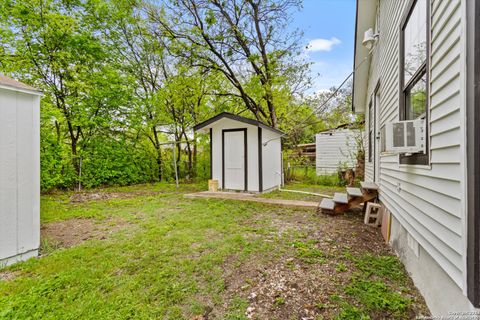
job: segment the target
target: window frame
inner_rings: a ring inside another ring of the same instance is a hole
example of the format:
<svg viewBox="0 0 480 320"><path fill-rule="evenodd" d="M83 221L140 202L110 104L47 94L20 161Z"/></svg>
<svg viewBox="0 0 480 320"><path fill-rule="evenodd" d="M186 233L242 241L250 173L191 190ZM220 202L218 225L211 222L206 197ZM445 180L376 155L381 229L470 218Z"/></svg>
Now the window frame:
<svg viewBox="0 0 480 320"><path fill-rule="evenodd" d="M410 155L400 154L399 157L399 164L403 165L430 166L430 140L429 135L430 99L429 95L430 91L430 85L429 81L430 77L429 73L430 57L430 0L425 0L427 8L426 9L426 57L425 61L412 76L406 84L405 81L405 70L404 66L405 62L405 39L404 30L415 7L419 0L410 0L405 13L401 21L399 33L399 46L400 50L399 63L399 116L400 120L406 120L407 108L407 101L406 97L409 91L425 74L426 80L426 110L424 114L418 118L425 118L426 153L415 153Z"/></svg>
<svg viewBox="0 0 480 320"><path fill-rule="evenodd" d="M373 129L374 125L373 112L373 103L372 99L370 99L368 113L368 163L372 163L373 159L373 134L374 130Z"/></svg>

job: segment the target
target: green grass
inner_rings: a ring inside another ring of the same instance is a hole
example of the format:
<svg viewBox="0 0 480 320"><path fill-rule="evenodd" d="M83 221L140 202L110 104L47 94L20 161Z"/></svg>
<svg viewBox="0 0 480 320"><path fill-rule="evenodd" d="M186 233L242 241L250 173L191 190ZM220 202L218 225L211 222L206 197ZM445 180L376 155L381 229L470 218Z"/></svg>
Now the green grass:
<svg viewBox="0 0 480 320"><path fill-rule="evenodd" d="M54 251L41 259L32 259L9 268L20 272L21 276L14 281L0 282L0 318L84 319L161 318L181 319L187 307L187 313L202 314L204 306L194 298L199 293L218 299L224 288L221 267L227 256L232 254L247 255L254 251L258 252L271 250L265 242L244 239L245 229L241 227L241 222L250 218L258 208L250 204L224 201L192 200L183 199L174 188L166 187L161 195L88 202L74 205L68 204L68 194L42 196L42 222L77 217L94 217L101 220L112 214L133 221L140 226L140 230L132 235L127 231L118 233L106 241L88 241L76 247ZM196 256L199 251L204 254Z"/></svg>
<svg viewBox="0 0 480 320"><path fill-rule="evenodd" d="M286 174L289 180L294 181L299 181L307 183L312 185L337 186L342 186L346 183L340 179L338 173L329 174L317 175L315 167L295 167L290 169Z"/></svg>
<svg viewBox="0 0 480 320"><path fill-rule="evenodd" d="M175 184L161 183L156 184L145 184L133 186L119 187L111 187L100 189L88 190L81 192L86 194L99 192L116 193L131 193L138 194L140 197L128 198L114 198L109 200L99 201L89 201L85 204L81 204L71 203L70 198L76 193L71 191L65 192L58 192L42 195L41 200L41 223L64 220L74 218L97 218L102 219L108 216L133 214L139 207L150 212L154 208L144 208L142 204L144 200L152 197L160 199L166 196L178 195L189 192L193 192L207 189L206 183L194 184L181 184L178 189Z"/></svg>
<svg viewBox="0 0 480 320"><path fill-rule="evenodd" d="M413 315L407 313L413 302L412 298L404 295L402 291L405 291L409 280L400 261L395 256L377 256L370 254L365 254L360 256L347 253L343 256L355 266L348 285L341 289L345 294L345 299L338 298L337 303L341 307L337 319L370 319L371 314L378 318L410 319Z"/></svg>
<svg viewBox="0 0 480 320"><path fill-rule="evenodd" d="M292 247L296 248L296 254L299 259L307 263L311 264L318 263L324 263L325 254L315 246L317 242L315 240L301 241L296 240L292 243Z"/></svg>
<svg viewBox="0 0 480 320"><path fill-rule="evenodd" d="M273 214L276 219L290 219L295 211L279 207L271 207L263 204L209 199L184 199L183 193L206 189L205 185L183 185L178 189L169 183L104 189L101 192L118 193L136 193L132 196L77 203L70 203L71 192L42 195L41 220L42 224L74 218L93 218L100 223L113 217L127 223L124 229L111 234L104 240L89 240L70 248L60 248L44 239L42 246L43 257L14 265L5 269L16 274L16 280L0 281L0 319L190 319L204 314L213 305L225 305L223 319L246 319L245 311L250 302L243 296L235 296L224 302L226 287L224 271L226 261L234 255L237 266L250 257L262 257L258 264L268 265L268 259L282 259L282 255L290 255L313 270L334 258L338 274L351 274L349 285L340 288L327 305L321 304L323 310L338 310L337 316L342 319L358 319L379 313L397 318L406 318L412 302L402 293L408 278L397 258L392 256L359 255L341 251L335 257L322 251L317 241L309 238L309 233L303 230L292 231L291 238L280 238L270 223ZM307 190L328 190L324 187L298 184L289 187ZM278 307L289 304L285 297L279 296L272 303ZM313 212L309 219L319 219ZM308 215L307 211L301 211L300 216ZM254 286L245 278L245 285Z"/></svg>

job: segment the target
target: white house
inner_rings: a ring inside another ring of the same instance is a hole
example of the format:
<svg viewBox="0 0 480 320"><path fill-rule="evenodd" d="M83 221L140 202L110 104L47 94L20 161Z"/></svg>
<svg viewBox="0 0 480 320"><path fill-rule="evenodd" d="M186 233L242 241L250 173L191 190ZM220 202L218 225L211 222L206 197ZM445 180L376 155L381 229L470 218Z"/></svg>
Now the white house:
<svg viewBox="0 0 480 320"><path fill-rule="evenodd" d="M40 161L39 157L40 145L39 127L40 121L40 98L42 93L31 87L4 76L0 74L0 265L7 265L20 260L24 260L37 255L40 241Z"/></svg>
<svg viewBox="0 0 480 320"><path fill-rule="evenodd" d="M356 154L358 150L358 146L357 143L359 135L361 135L360 131L355 129L341 128L324 131L316 134L316 169L317 175L333 174L338 172L338 168L355 168L356 164Z"/></svg>
<svg viewBox="0 0 480 320"><path fill-rule="evenodd" d="M381 0L357 0L355 46L355 62L353 107L355 112L366 114L366 180L379 184L379 198L391 219L390 243L401 258L434 315L445 315L450 311L474 310L480 306L480 196L480 101L480 2L467 0L415 0L403 1ZM414 131L413 125L404 132L402 120L414 120L423 125L423 131ZM419 149L406 153L398 152L405 142L408 147L413 146Z"/></svg>
<svg viewBox="0 0 480 320"><path fill-rule="evenodd" d="M282 153L281 142L282 132L258 121L229 113L223 112L195 126L194 130L210 134L210 144L211 178L219 181L219 187L224 190L235 190L253 192L263 192L273 189L282 183Z"/></svg>

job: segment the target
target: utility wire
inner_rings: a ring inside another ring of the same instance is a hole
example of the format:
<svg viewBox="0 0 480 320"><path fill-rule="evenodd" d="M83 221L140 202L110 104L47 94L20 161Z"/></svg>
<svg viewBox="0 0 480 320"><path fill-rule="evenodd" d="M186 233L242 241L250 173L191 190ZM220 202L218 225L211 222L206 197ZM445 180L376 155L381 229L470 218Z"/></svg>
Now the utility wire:
<svg viewBox="0 0 480 320"><path fill-rule="evenodd" d="M274 140L280 139L285 136L289 134L299 126L307 121L313 116L315 115L317 111L321 110L332 98L336 96L336 95L349 79L363 64L369 57L373 51L373 47L365 57L357 66L343 81L337 89L323 102L317 107L314 108L310 114L304 119L298 123L293 127L286 133L283 134L278 137L270 139L263 143L263 146L267 146L268 143ZM307 126L301 127L304 128L309 125L305 125Z"/></svg>

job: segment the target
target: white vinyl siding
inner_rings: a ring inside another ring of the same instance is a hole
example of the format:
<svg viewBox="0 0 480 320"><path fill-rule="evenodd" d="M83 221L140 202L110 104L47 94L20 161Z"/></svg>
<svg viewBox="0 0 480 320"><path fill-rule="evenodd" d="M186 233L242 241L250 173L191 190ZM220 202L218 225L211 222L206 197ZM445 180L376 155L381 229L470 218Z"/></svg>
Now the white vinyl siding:
<svg viewBox="0 0 480 320"><path fill-rule="evenodd" d="M210 125L207 129L212 128L212 179L218 180L220 189L222 186L222 130L229 129L241 129L245 128L247 131L247 165L248 183L248 191L259 192L259 180L258 131L259 127L239 121L227 118L223 118ZM262 170L263 176L263 192L276 187L281 179L280 172L282 171L281 164L281 135L267 128L262 128L262 142L268 142L266 146L262 146L262 160L263 166Z"/></svg>
<svg viewBox="0 0 480 320"><path fill-rule="evenodd" d="M277 187L281 184L282 178L281 174L282 170L281 140L276 133L266 129L262 129L262 158L263 168L262 172L263 176L263 190L267 191ZM263 144L267 142L266 146Z"/></svg>
<svg viewBox="0 0 480 320"><path fill-rule="evenodd" d="M27 255L38 250L40 241L40 169L39 152L40 148L39 127L39 100L38 96L0 88L0 213L2 220L0 224L0 266L12 263L20 259L22 255Z"/></svg>
<svg viewBox="0 0 480 320"><path fill-rule="evenodd" d="M382 155L380 161L380 198L405 228L439 264L455 282L459 287L463 288L465 252L464 254L464 186L465 150L462 74L464 63L462 59L462 7L461 0L431 0L430 65L429 64L430 106L429 124L430 128L430 166L399 165L399 155ZM380 80L381 99L380 126L399 119L399 35L401 19L407 8L409 1L400 1L380 0L380 36L370 64L368 91L365 108L368 116L368 104L376 84ZM366 180L373 180L373 163L366 162Z"/></svg>
<svg viewBox="0 0 480 320"><path fill-rule="evenodd" d="M359 130L352 130L341 129L322 133L316 134L316 169L317 175L336 173L341 165L345 165L349 168L354 168L356 164L356 159L355 157L357 150L356 140L358 139L357 135L359 134Z"/></svg>

